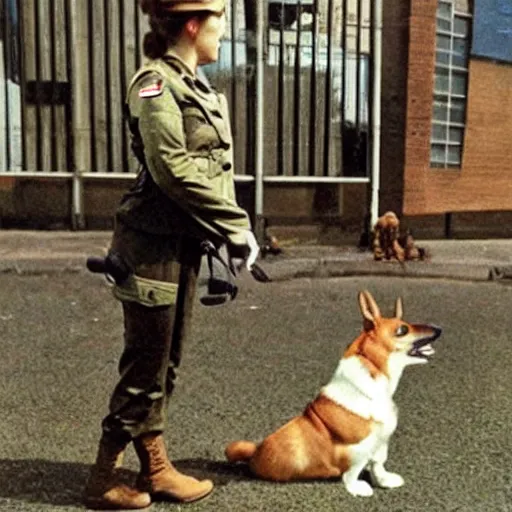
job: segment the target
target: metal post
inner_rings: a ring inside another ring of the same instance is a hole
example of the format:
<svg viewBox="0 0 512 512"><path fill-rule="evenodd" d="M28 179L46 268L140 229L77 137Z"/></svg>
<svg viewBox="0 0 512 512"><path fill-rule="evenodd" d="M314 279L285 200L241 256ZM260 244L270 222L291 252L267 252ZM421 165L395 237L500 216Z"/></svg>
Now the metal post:
<svg viewBox="0 0 512 512"><path fill-rule="evenodd" d="M9 145L7 141L9 137L8 120L8 108L4 108L8 106L8 73L7 60L8 48L3 46L8 44L8 38L6 37L0 39L0 172L8 170L10 166L9 161ZM5 34L7 33L7 17L6 6L3 7L3 12L0 11L1 19L5 20L5 25L0 27L1 32Z"/></svg>
<svg viewBox="0 0 512 512"><path fill-rule="evenodd" d="M370 221L372 227L376 222L379 215L380 170L380 149L381 127L381 89L382 67L382 26L383 4L383 0L376 0L373 12L373 36L374 40L373 49L373 70L372 111L373 115L372 124L372 156Z"/></svg>
<svg viewBox="0 0 512 512"><path fill-rule="evenodd" d="M71 99L73 140L75 145L73 153L74 159L73 165L72 192L72 216L71 220L73 229L82 229L86 226L83 205L83 184L82 173L86 171L86 167L88 143L88 134L87 129L84 125L84 121L87 117L87 105L80 99L87 86L89 79L83 57L79 59L79 55L85 53L87 46L87 34L84 30L83 23L79 22L87 8L87 3L69 0L70 33L71 53L75 64L71 69L72 94Z"/></svg>
<svg viewBox="0 0 512 512"><path fill-rule="evenodd" d="M263 141L264 94L264 61L265 57L264 46L264 28L265 14L264 9L268 2L258 1L257 6L256 35L256 101L255 124L255 228L255 234L259 242L263 243L264 231L263 202L263 156L264 154Z"/></svg>

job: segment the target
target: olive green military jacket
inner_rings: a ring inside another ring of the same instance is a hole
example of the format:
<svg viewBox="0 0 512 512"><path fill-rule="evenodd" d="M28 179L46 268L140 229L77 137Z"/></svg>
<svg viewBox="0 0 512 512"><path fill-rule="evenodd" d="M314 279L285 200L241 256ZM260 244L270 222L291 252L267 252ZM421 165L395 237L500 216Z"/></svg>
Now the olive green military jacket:
<svg viewBox="0 0 512 512"><path fill-rule="evenodd" d="M196 79L186 65L170 52L161 59L149 61L136 73L128 89L127 104L133 151L144 164L132 189L125 195L117 212L117 218L129 226L151 233L167 235L187 234L197 238L207 238L218 243L228 242L234 245L246 245L246 231L251 227L247 213L236 204L233 175L233 144L226 98Z"/></svg>

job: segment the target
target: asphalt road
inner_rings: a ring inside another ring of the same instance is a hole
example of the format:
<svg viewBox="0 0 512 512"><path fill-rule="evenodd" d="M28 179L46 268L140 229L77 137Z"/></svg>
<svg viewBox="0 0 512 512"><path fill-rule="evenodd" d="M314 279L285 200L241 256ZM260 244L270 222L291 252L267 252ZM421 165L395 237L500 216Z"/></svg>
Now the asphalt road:
<svg viewBox="0 0 512 512"><path fill-rule="evenodd" d="M463 512L512 511L512 436L510 426L512 406L512 317L510 313L512 287L500 284L393 278L302 279L265 285L247 281L236 301L223 308L207 308L197 305L193 334L186 348L170 414L170 424L166 436L178 468L214 479L217 488L206 501L190 505L154 504L150 510L229 511L337 511L368 512L443 511ZM0 511L36 512L81 510L80 494L96 449L100 422L116 377L117 359L121 349L122 320L119 306L101 277L80 273L49 276L0 275L0 403L3 409L0 418ZM266 483L251 478L242 468L225 463L223 456L224 445L235 438L260 439L299 412L331 376L342 349L359 333L361 324L356 295L360 289L370 289L385 312L392 312L396 295L403 295L406 320L436 323L445 328L431 364L407 369L395 398L400 409L399 427L392 441L388 469L403 475L406 486L393 490L377 490L372 498L350 498L339 481L280 484ZM126 462L128 479L137 468L134 453L130 449Z"/></svg>

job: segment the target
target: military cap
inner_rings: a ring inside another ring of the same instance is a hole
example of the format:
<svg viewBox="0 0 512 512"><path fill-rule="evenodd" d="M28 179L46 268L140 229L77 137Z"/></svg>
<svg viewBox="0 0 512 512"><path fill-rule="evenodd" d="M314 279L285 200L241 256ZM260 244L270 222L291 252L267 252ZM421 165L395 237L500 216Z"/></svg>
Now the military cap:
<svg viewBox="0 0 512 512"><path fill-rule="evenodd" d="M169 12L183 12L204 11L221 12L225 7L225 0L160 0L162 8Z"/></svg>
<svg viewBox="0 0 512 512"><path fill-rule="evenodd" d="M153 15L159 12L166 12L170 13L177 12L187 12L202 11L221 12L225 7L226 0L138 0L142 10L145 14Z"/></svg>

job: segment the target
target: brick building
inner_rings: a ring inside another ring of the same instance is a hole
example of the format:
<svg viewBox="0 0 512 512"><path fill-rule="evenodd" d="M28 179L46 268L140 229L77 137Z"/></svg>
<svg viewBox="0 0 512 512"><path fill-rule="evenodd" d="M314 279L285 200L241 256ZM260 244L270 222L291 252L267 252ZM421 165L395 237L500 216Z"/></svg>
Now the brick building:
<svg viewBox="0 0 512 512"><path fill-rule="evenodd" d="M392 209L407 216L457 214L469 223L509 221L509 213L512 209L512 74L512 1L469 0L386 0L384 9L383 30L382 137L380 210Z"/></svg>

